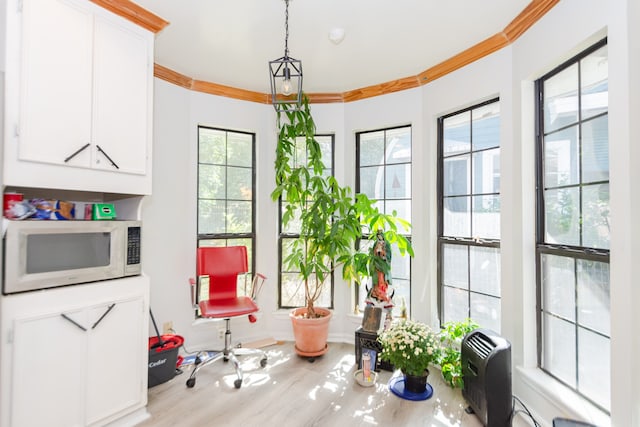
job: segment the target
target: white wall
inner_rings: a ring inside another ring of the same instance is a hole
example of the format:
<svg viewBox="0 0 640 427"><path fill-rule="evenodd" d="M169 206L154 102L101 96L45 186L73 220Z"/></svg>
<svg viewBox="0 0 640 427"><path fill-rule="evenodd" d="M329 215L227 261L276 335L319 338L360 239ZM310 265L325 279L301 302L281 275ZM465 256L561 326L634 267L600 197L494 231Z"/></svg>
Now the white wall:
<svg viewBox="0 0 640 427"><path fill-rule="evenodd" d="M6 0L0 0L0 71L4 72L6 70L5 65L5 60L6 38L6 28L7 30L6 21Z"/></svg>
<svg viewBox="0 0 640 427"><path fill-rule="evenodd" d="M637 308L640 292L637 281L637 261L640 257L640 225L637 219L640 206L640 190L637 183L640 179L640 148L638 144L640 134L640 83L640 4L634 0L613 0L609 9L609 63L610 107L609 111L610 153L610 176L611 188L617 190L611 194L611 295L612 317L611 331L612 341L611 357L612 379L612 426L640 426L640 368L637 363L640 356L640 339L639 335L640 315Z"/></svg>
<svg viewBox="0 0 640 427"><path fill-rule="evenodd" d="M412 317L437 325L436 256L436 223L437 117L499 95L501 108L501 194L502 334L512 342L514 394L521 398L544 425L550 425L552 417L562 415L595 421L599 426L611 425L621 427L640 426L640 370L635 362L640 356L639 320L633 305L640 293L634 282L633 260L640 258L640 226L632 213L639 210L640 197L632 182L640 182L639 147L630 142L640 140L640 80L640 6L633 0L563 0L512 45L420 88L344 104L311 105L318 131L336 134L336 175L343 184L354 185L355 132L410 123L413 134L413 241L416 257L412 269ZM536 370L535 287L535 240L534 117L533 80L609 33L610 95L610 150L612 227L611 236L612 370L612 420ZM273 107L191 92L156 79L154 146L154 194L145 200L143 219L145 226L144 266L152 281L151 304L159 324L172 319L178 334L185 336L187 347L200 345L215 337L214 328L194 326L186 279L194 273L196 237L196 169L197 123L257 133L257 270L270 277L259 301L262 308L258 327L240 319L232 325L237 339L250 339L272 336L278 339L292 339L287 313L277 312L277 205L270 200L275 144L275 115ZM351 342L359 320L351 315L351 289L337 282L335 315L330 328L330 339Z"/></svg>
<svg viewBox="0 0 640 427"><path fill-rule="evenodd" d="M192 184L188 172L191 161L189 149L189 93L181 88L155 79L154 118L153 180L152 195L144 198L142 207L143 233L142 256L145 274L149 274L151 281L151 298L150 305L162 333L162 322L172 320L178 333L184 333L193 316L193 312L189 310L190 304L187 279L195 266L193 245L189 238L191 235L193 215Z"/></svg>

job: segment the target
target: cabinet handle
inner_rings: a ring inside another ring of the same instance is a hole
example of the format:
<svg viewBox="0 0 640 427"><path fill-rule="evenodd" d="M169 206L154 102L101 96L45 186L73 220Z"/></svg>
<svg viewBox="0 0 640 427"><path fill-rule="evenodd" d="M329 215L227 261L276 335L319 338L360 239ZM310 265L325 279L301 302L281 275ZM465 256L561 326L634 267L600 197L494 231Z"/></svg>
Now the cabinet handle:
<svg viewBox="0 0 640 427"><path fill-rule="evenodd" d="M82 330L86 332L87 330L87 329L69 317L63 313L61 313L61 317L62 317L76 326Z"/></svg>
<svg viewBox="0 0 640 427"><path fill-rule="evenodd" d="M93 325L91 328L91 329L95 329L98 325L116 305L115 303L112 303L102 315Z"/></svg>
<svg viewBox="0 0 640 427"><path fill-rule="evenodd" d="M119 167L110 157L100 146L96 144L96 146L99 152L101 152L109 161L116 169L119 169Z"/></svg>
<svg viewBox="0 0 640 427"><path fill-rule="evenodd" d="M90 143L88 143L86 144L72 154L63 160L66 163L70 160L88 147L90 146Z"/></svg>

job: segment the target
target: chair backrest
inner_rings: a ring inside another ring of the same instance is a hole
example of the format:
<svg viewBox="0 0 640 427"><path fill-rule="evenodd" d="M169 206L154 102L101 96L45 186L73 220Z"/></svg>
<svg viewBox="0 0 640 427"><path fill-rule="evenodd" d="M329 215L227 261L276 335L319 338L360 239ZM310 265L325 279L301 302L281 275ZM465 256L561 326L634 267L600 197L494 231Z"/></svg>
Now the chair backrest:
<svg viewBox="0 0 640 427"><path fill-rule="evenodd" d="M248 273L247 250L245 246L228 246L226 247L201 247L197 249L197 265L196 272L198 276L209 276L209 300L215 300L220 299L233 298L237 296L237 279L239 274Z"/></svg>

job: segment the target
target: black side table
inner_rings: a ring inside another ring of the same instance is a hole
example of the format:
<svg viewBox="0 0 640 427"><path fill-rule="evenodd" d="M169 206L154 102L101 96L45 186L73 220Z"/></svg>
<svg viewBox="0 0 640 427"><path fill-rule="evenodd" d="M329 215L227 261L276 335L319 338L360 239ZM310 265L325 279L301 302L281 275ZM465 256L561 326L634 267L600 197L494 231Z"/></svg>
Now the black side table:
<svg viewBox="0 0 640 427"><path fill-rule="evenodd" d="M364 351L368 351L372 357L372 360L375 360L375 366L374 370L378 372L382 369L389 371L394 371L393 365L386 361L381 361L379 355L382 350L381 344L377 341L378 333L365 331L360 326L355 332L355 357L358 369L362 369L362 355Z"/></svg>

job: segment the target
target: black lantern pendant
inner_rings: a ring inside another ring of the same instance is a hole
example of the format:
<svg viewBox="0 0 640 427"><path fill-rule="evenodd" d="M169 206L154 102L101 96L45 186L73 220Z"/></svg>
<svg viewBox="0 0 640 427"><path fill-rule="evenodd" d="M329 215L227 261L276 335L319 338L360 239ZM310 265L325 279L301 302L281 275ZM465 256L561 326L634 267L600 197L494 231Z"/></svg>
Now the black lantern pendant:
<svg viewBox="0 0 640 427"><path fill-rule="evenodd" d="M301 106L302 96L302 64L300 60L289 57L288 42L288 37L289 33L288 26L288 12L289 0L284 0L286 5L285 16L285 47L284 56L275 60L269 61L270 73L270 80L272 103L277 112L286 111L299 110Z"/></svg>

